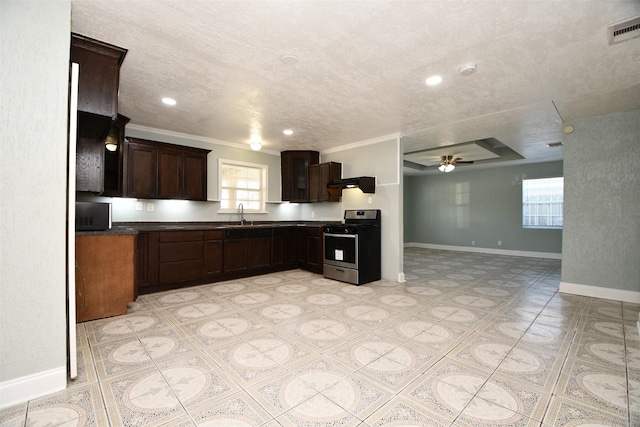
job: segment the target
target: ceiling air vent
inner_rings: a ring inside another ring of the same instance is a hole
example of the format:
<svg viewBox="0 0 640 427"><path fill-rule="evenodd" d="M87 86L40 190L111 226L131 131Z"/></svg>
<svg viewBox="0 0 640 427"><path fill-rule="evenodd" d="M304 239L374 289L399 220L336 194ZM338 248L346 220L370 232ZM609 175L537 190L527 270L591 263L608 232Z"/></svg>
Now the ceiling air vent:
<svg viewBox="0 0 640 427"><path fill-rule="evenodd" d="M612 25L608 26L608 35L609 45L619 43L633 38L640 37L640 16L638 16Z"/></svg>

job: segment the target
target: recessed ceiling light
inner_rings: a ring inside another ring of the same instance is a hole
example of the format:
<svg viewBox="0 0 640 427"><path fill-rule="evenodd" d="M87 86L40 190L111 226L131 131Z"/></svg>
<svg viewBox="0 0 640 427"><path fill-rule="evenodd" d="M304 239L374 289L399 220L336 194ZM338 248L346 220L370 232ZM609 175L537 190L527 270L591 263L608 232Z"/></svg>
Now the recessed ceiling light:
<svg viewBox="0 0 640 427"><path fill-rule="evenodd" d="M163 96L162 101L163 103L167 105L173 106L176 105L176 100L172 98L164 97Z"/></svg>
<svg viewBox="0 0 640 427"><path fill-rule="evenodd" d="M282 56L281 55L280 60L285 64L290 65L294 64L298 62L298 58L295 55L291 54L286 54Z"/></svg>
<svg viewBox="0 0 640 427"><path fill-rule="evenodd" d="M289 129L285 129L284 131L283 129L283 134L289 136L293 134L293 130Z"/></svg>
<svg viewBox="0 0 640 427"><path fill-rule="evenodd" d="M442 81L442 77L439 75L435 75L428 77L426 80L426 84L429 86L434 86L439 85Z"/></svg>

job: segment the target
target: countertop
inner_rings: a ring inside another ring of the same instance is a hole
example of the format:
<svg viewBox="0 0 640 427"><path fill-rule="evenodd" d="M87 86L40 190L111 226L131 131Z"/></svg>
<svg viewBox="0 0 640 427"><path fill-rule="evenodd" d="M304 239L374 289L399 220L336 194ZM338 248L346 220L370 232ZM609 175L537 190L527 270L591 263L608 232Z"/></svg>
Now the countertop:
<svg viewBox="0 0 640 427"><path fill-rule="evenodd" d="M77 231L75 236L116 235L138 234L140 232L171 231L180 231L185 230L189 231L208 230L241 229L264 228L289 227L304 227L308 226L315 227L320 227L327 224L333 224L340 223L340 221L274 221L254 222L248 221L242 225L236 222L232 223L226 222L119 222L113 223L111 229L98 231Z"/></svg>

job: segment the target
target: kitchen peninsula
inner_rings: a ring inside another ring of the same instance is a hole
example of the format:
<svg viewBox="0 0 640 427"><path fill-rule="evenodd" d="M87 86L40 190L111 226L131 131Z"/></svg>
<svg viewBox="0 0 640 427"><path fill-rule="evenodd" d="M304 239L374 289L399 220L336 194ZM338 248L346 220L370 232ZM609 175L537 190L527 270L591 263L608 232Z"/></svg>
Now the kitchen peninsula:
<svg viewBox="0 0 640 427"><path fill-rule="evenodd" d="M241 224L220 222L128 222L114 223L112 228L104 231L85 232L77 233L78 236L106 236L135 235L135 252L132 260L135 265L134 296L171 289L298 268L321 274L323 254L322 227L328 222L308 221L278 221L270 222L266 221Z"/></svg>

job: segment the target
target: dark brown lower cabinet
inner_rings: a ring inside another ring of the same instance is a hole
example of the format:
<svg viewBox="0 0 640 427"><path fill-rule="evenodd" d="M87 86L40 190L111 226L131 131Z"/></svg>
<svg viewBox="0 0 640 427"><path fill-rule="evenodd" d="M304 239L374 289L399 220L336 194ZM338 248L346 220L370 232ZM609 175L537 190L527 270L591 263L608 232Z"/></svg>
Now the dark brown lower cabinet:
<svg viewBox="0 0 640 427"><path fill-rule="evenodd" d="M294 229L290 227L281 227L279 228L274 228L272 239L272 266L277 267L295 266L296 262L295 253L295 242L294 235L295 237Z"/></svg>
<svg viewBox="0 0 640 427"><path fill-rule="evenodd" d="M205 283L212 281L282 270L298 267L322 274L322 226L293 227L254 227L211 230L146 232L138 234L136 266L138 270L136 274L138 291L143 294L171 288Z"/></svg>
<svg viewBox="0 0 640 427"><path fill-rule="evenodd" d="M158 276L158 284L176 283L197 280L202 278L203 264L204 231L168 231L158 233L158 250L157 254Z"/></svg>

